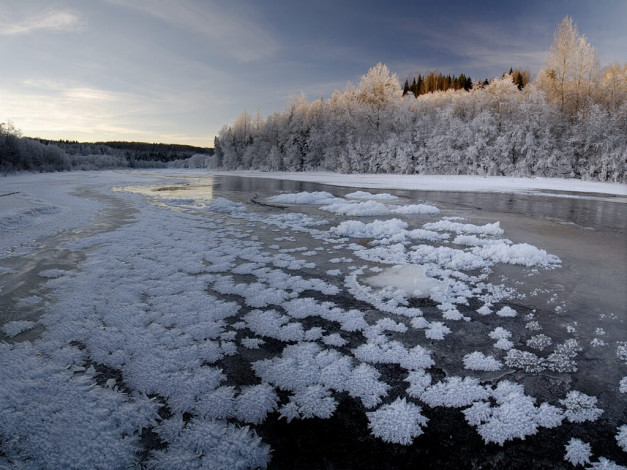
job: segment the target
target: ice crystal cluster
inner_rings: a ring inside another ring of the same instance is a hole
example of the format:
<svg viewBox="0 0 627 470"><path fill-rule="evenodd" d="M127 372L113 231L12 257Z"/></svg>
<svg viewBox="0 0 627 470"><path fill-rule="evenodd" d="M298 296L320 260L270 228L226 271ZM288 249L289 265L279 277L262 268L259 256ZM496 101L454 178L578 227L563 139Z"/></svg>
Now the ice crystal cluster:
<svg viewBox="0 0 627 470"><path fill-rule="evenodd" d="M485 400L475 402L468 408L463 411L469 424L476 426L479 433L486 443L492 442L501 445L506 441L517 438L523 439L528 435L532 435L536 433L539 427L553 428L561 424L563 417L560 409L546 403L536 406L535 399L525 394L522 386L506 381L501 381L493 390L489 391L489 397L495 401L496 406L492 406L489 401Z"/></svg>
<svg viewBox="0 0 627 470"><path fill-rule="evenodd" d="M414 438L423 433L422 427L426 426L428 419L422 415L420 407L401 398L397 398L394 402L382 406L375 411L367 413L369 423L369 427L374 435L387 442L405 445L411 444Z"/></svg>
<svg viewBox="0 0 627 470"><path fill-rule="evenodd" d="M575 438L571 438L566 446L566 452L564 458L567 461L576 466L585 464L590 462L590 458L592 454L590 444L586 443L579 439Z"/></svg>
<svg viewBox="0 0 627 470"><path fill-rule="evenodd" d="M579 423L587 421L594 421L603 413L602 409L596 407L597 398L592 396L587 395L575 390L569 392L565 398L560 400L560 404L565 407L564 416L570 421L574 423Z"/></svg>
<svg viewBox="0 0 627 470"><path fill-rule="evenodd" d="M36 324L35 322L24 320L18 320L12 321L7 323L2 326L2 332L11 338L17 336L17 335L34 327Z"/></svg>
<svg viewBox="0 0 627 470"><path fill-rule="evenodd" d="M495 371L501 369L503 366L503 364L492 356L487 356L481 352L475 351L475 352L465 355L463 359L465 369L484 371Z"/></svg>
<svg viewBox="0 0 627 470"><path fill-rule="evenodd" d="M616 435L615 435L617 443L621 449L625 452L627 452L627 425L622 425L618 428L617 432L618 431Z"/></svg>

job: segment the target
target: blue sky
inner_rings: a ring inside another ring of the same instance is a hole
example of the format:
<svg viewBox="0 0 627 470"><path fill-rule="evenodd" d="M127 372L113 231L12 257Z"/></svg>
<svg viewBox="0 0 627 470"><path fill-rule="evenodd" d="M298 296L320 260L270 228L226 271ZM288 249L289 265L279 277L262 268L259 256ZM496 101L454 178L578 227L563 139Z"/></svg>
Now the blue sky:
<svg viewBox="0 0 627 470"><path fill-rule="evenodd" d="M119 140L182 143L212 147L214 136L224 124L230 124L245 109L252 113L258 108L264 116L285 108L288 99L303 92L311 99L330 96L335 89L343 89L348 81L355 84L375 63L384 62L401 81L412 74L437 70L443 73L470 75L473 79L492 78L517 65L536 74L552 41L554 31L564 16L569 14L597 51L604 65L612 61L627 62L627 1L623 0L418 1L278 0L0 0L0 122L10 120L28 136L86 141Z"/></svg>

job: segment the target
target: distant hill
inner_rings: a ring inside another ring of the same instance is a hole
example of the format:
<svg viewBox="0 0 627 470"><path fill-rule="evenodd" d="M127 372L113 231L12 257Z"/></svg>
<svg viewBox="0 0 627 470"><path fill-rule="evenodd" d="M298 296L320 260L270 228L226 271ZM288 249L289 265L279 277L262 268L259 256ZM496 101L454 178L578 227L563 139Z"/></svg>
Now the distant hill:
<svg viewBox="0 0 627 470"><path fill-rule="evenodd" d="M205 168L214 152L214 148L205 148L188 145L114 141L110 142L84 142L22 137L20 132L12 126L0 124L0 175L17 171L48 171L91 170L117 168Z"/></svg>
<svg viewBox="0 0 627 470"><path fill-rule="evenodd" d="M51 140L36 138L36 140L45 145L54 145L60 148L68 155L109 155L124 156L130 163L134 160L141 161L152 161L167 162L184 159L188 158L196 154L209 155L213 155L213 148L205 148L188 145L121 141L97 142L93 143L63 140Z"/></svg>

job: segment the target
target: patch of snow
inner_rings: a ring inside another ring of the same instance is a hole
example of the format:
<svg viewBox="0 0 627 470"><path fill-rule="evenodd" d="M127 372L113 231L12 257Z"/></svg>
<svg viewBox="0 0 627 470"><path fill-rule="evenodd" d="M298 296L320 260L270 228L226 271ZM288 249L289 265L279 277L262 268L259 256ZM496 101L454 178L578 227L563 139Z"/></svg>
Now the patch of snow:
<svg viewBox="0 0 627 470"><path fill-rule="evenodd" d="M430 214L436 214L440 212L438 208L432 205L426 204L416 204L412 205L406 205L400 206L391 210L392 213L402 215Z"/></svg>
<svg viewBox="0 0 627 470"><path fill-rule="evenodd" d="M352 199L357 199L380 200L387 200L389 201L398 199L398 197L387 193L380 193L374 194L369 192L363 191L356 191L345 195L345 197Z"/></svg>
<svg viewBox="0 0 627 470"><path fill-rule="evenodd" d="M281 194L267 198L267 201L274 203L292 204L315 205L329 204L334 202L338 199L328 192L322 191L316 192L301 192L297 193Z"/></svg>
<svg viewBox="0 0 627 470"><path fill-rule="evenodd" d="M429 297L433 294L441 293L446 288L442 281L427 276L426 271L426 267L422 265L398 265L386 269L377 275L365 278L364 281L371 286L379 288L391 287L402 290L410 297L423 298Z"/></svg>
<svg viewBox="0 0 627 470"><path fill-rule="evenodd" d="M379 238L390 237L407 228L409 224L399 219L394 218L386 221L376 220L370 223L365 223L352 220L341 222L338 226L330 228L330 232L336 235L355 238Z"/></svg>
<svg viewBox="0 0 627 470"><path fill-rule="evenodd" d="M423 225L423 228L430 230L454 232L464 234L480 234L488 236L500 236L505 232L500 227L500 222L495 222L491 224L486 224L481 226L449 221L451 220L439 220L441 221L427 223Z"/></svg>
<svg viewBox="0 0 627 470"><path fill-rule="evenodd" d="M354 203L336 203L320 207L320 209L339 215L343 215L351 217L368 216L386 216L391 212L384 204L374 201L364 201L366 202Z"/></svg>

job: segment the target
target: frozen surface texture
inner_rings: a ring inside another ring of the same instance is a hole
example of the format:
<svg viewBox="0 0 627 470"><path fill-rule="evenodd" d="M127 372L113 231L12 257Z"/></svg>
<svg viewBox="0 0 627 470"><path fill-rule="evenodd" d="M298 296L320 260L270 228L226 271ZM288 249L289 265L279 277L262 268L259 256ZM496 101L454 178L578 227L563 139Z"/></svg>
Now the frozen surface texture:
<svg viewBox="0 0 627 470"><path fill-rule="evenodd" d="M18 176L13 183L24 197L16 207L0 207L3 257L0 273L4 296L29 317L2 318L0 354L0 464L14 468L266 468L293 428L343 423L363 441L380 449L420 449L423 443L442 440L438 429L454 416L456 429L444 437L455 440L469 433L488 447L475 449L481 456L502 447L504 463L515 458L509 446L546 431L560 448L548 452L558 465L589 465L593 468L616 468L627 445L625 417L606 407L625 397L625 342L610 325L592 328L596 346L571 319L557 289L540 292L547 299L542 308L528 305L527 279L564 269L563 260L529 240L510 241L507 223L491 219L464 219L438 204L385 193L302 191L249 195L215 189L208 198L159 196L160 173L136 174L122 172L93 177ZM75 265L34 265L30 290L11 280L23 275L21 260L38 256L39 242L17 243L17 234L26 230L33 241L62 235L59 248ZM616 371L605 397L577 374L584 361L593 361L606 349ZM119 223L76 232L108 207ZM601 455L599 437L580 438L593 425L597 436L610 435L614 454ZM49 198L42 192L41 185L51 185ZM151 193L141 192L150 183Z"/></svg>

